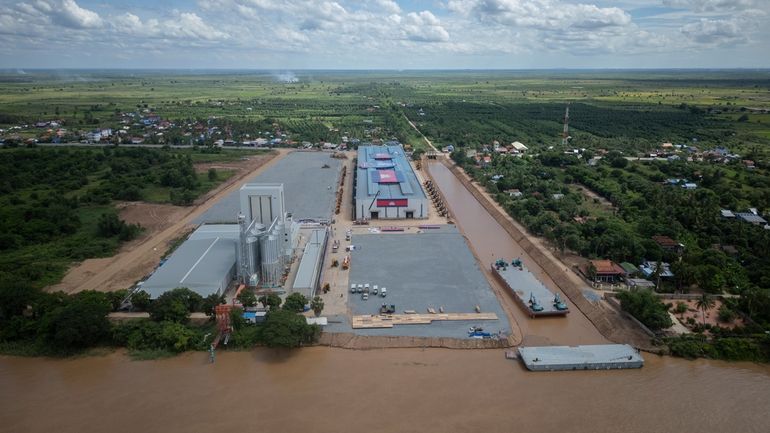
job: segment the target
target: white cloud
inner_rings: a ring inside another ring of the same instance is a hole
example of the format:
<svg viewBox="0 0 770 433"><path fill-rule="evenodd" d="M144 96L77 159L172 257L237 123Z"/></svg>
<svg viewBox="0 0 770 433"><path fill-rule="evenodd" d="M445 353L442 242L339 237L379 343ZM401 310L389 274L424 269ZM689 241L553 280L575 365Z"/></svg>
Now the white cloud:
<svg viewBox="0 0 770 433"><path fill-rule="evenodd" d="M699 44L712 45L728 45L740 42L745 42L747 39L742 30L741 24L738 19L717 20L702 18L698 22L687 24L681 28L681 32L692 41Z"/></svg>
<svg viewBox="0 0 770 433"><path fill-rule="evenodd" d="M764 2L768 0L663 0L662 2L665 6L690 9L696 12L709 12L732 11L736 11L752 9L759 6L760 1Z"/></svg>
<svg viewBox="0 0 770 433"><path fill-rule="evenodd" d="M53 6L41 1L35 3L43 11L50 12L55 22L68 27L80 29L98 28L102 26L103 22L99 14L90 10L82 8L73 0L62 0L60 5ZM46 9L46 6L50 7L50 11Z"/></svg>
<svg viewBox="0 0 770 433"><path fill-rule="evenodd" d="M117 33L128 34L139 37L152 39L167 38L183 40L187 42L204 41L216 41L228 39L230 36L226 33L218 30L206 22L195 13L177 13L172 18L162 21L155 19L150 19L143 21L136 15L128 13L115 17L111 20L112 27Z"/></svg>
<svg viewBox="0 0 770 433"><path fill-rule="evenodd" d="M0 0L0 47L0 65L27 66L22 59L35 59L29 65L48 63L56 68L56 59L80 58L89 55L111 67L131 58L130 66L196 67L224 62L231 67L319 68L416 67L551 67L653 66L646 58L700 57L706 65L718 50L743 50L744 58L769 67L770 52L762 42L770 40L770 21L763 5L770 0L435 0L421 2L398 0L200 0L196 3L176 3L180 11L143 3L99 2L99 9L88 10L97 0L15 0ZM633 12L652 5L666 6L653 18ZM628 63L608 63L623 57ZM414 5L425 5L415 12Z"/></svg>
<svg viewBox="0 0 770 433"><path fill-rule="evenodd" d="M450 10L485 21L520 27L527 27L548 30L563 30L571 27L585 29L597 29L601 28L625 26L631 23L631 16L621 9L615 7L603 8L593 5L579 3L575 4L554 0L450 0L447 5Z"/></svg>
<svg viewBox="0 0 770 433"><path fill-rule="evenodd" d="M402 21L401 27L405 35L406 39L414 41L425 42L444 42L449 41L450 37L448 32L442 27L440 21L429 11L422 11L418 13L414 12L408 13Z"/></svg>
<svg viewBox="0 0 770 433"><path fill-rule="evenodd" d="M391 14L399 14L402 12L401 8L395 1L391 0L376 0L376 4L385 12Z"/></svg>

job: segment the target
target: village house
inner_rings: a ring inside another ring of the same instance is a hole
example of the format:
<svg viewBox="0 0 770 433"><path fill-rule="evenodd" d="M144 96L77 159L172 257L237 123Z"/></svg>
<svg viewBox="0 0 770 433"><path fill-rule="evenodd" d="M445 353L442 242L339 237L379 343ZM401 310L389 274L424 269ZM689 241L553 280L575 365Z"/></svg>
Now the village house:
<svg viewBox="0 0 770 433"><path fill-rule="evenodd" d="M669 251L674 252L681 255L684 249L684 245L674 240L667 236L652 236L652 240L657 244L665 251Z"/></svg>
<svg viewBox="0 0 770 433"><path fill-rule="evenodd" d="M611 260L590 260L584 272L586 276L596 282L614 283L619 281L625 277L625 271L621 266Z"/></svg>
<svg viewBox="0 0 770 433"><path fill-rule="evenodd" d="M754 225L763 225L768 224L766 220L760 216L754 213L748 212L740 212L735 214L736 218L741 221L753 224Z"/></svg>

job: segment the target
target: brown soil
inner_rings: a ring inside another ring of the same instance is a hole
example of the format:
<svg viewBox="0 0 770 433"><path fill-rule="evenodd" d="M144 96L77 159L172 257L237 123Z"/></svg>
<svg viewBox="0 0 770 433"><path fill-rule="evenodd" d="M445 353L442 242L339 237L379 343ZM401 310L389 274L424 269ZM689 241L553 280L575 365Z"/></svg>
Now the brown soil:
<svg viewBox="0 0 770 433"><path fill-rule="evenodd" d="M127 223L140 223L145 229L141 237L122 246L117 254L108 258L89 259L73 266L58 285L49 286L46 290L73 293L85 290L111 291L128 288L151 272L174 240L182 236L193 228L192 221L212 206L221 198L238 188L244 179L255 174L287 154L289 150L281 150L268 154L250 155L248 160L215 165L239 170L236 174L220 185L197 199L193 206L183 207L169 205L138 202L126 202L118 204L119 214ZM213 164L198 164L198 168L207 170Z"/></svg>
<svg viewBox="0 0 770 433"><path fill-rule="evenodd" d="M703 312L697 306L697 300L686 300L673 299L663 301L673 303L674 309L679 302L685 303L688 307L688 311L683 314L674 314L683 325L691 329L694 327L687 325L687 318L693 318L698 325L703 324L704 318ZM715 303L713 307L705 312L705 323L731 329L745 324L742 318L738 317L729 323L720 322L718 319L718 312L723 303L722 299L714 299Z"/></svg>

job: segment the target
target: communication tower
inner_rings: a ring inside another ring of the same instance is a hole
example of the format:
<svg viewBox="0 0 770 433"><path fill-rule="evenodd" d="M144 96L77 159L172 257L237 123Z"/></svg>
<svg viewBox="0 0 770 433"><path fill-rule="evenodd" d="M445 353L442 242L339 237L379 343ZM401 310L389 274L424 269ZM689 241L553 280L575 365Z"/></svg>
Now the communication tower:
<svg viewBox="0 0 770 433"><path fill-rule="evenodd" d="M567 103L564 119L564 121L562 143L563 146L567 146L570 138L569 133L569 103Z"/></svg>

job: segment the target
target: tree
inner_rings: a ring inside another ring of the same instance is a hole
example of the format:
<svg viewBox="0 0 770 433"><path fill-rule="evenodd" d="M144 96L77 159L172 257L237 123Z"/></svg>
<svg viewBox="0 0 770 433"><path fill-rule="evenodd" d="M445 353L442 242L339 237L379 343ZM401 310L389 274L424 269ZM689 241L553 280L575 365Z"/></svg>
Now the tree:
<svg viewBox="0 0 770 433"><path fill-rule="evenodd" d="M316 317L320 316L321 313L324 307L324 303L320 296L315 296L311 302L310 306L312 310L313 310Z"/></svg>
<svg viewBox="0 0 770 433"><path fill-rule="evenodd" d="M280 296L272 292L265 295L259 296L259 301L265 308L270 307L271 310L279 308L282 302Z"/></svg>
<svg viewBox="0 0 770 433"><path fill-rule="evenodd" d="M35 289L27 287L20 283L4 279L0 285L0 320L9 319L14 316L21 315L26 308L33 302L39 292Z"/></svg>
<svg viewBox="0 0 770 433"><path fill-rule="evenodd" d="M125 299L128 293L128 291L124 289L111 292L107 292L106 295L111 305L113 311L117 311L121 306L123 299Z"/></svg>
<svg viewBox="0 0 770 433"><path fill-rule="evenodd" d="M287 296L286 300L284 301L283 308L288 311L295 312L300 312L304 310L304 308L308 301L306 297L300 293L296 292Z"/></svg>
<svg viewBox="0 0 770 433"><path fill-rule="evenodd" d="M217 176L218 176L217 172L215 168L210 168L208 171L208 177L209 181L213 181L217 180Z"/></svg>
<svg viewBox="0 0 770 433"><path fill-rule="evenodd" d="M633 292L621 292L616 296L620 299L622 309L626 311L635 317L646 326L654 331L671 327L673 323L668 313L668 308L655 294L648 290L640 290Z"/></svg>
<svg viewBox="0 0 770 433"><path fill-rule="evenodd" d="M252 307L256 306L257 302L257 298L255 294L252 290L246 289L239 294L237 298L241 303L245 307Z"/></svg>
<svg viewBox="0 0 770 433"><path fill-rule="evenodd" d="M66 301L64 305L57 307L45 314L41 320L38 335L41 340L56 352L63 353L69 353L91 347L108 335L110 324L106 317L111 309L110 303L104 293L92 291L85 291L77 294Z"/></svg>
<svg viewBox="0 0 770 433"><path fill-rule="evenodd" d="M130 300L133 307L134 308L141 311L147 311L150 305L151 301L150 295L146 291L140 290L133 293Z"/></svg>
<svg viewBox="0 0 770 433"><path fill-rule="evenodd" d="M706 294L704 294L697 300L696 305L702 312L702 322L705 327L705 315L706 311L710 309L715 305L715 301L710 297Z"/></svg>
<svg viewBox="0 0 770 433"><path fill-rule="evenodd" d="M199 295L186 288L177 288L164 293L154 301L152 303L149 310L151 318L156 321L169 321L183 323L187 321L189 313L202 310L203 298Z"/></svg>
<svg viewBox="0 0 770 433"><path fill-rule="evenodd" d="M169 296L165 296L171 292L167 292L151 303L149 310L150 316L152 320L160 322L163 321L168 321L181 323L188 321L189 312L186 305L183 300L177 297Z"/></svg>
<svg viewBox="0 0 770 433"><path fill-rule="evenodd" d="M209 316L213 316L215 311L215 306L226 303L224 295L213 293L203 299L201 306L202 312Z"/></svg>
<svg viewBox="0 0 770 433"><path fill-rule="evenodd" d="M296 314L297 313L284 309L276 309L268 312L264 323L262 326L262 338L265 345L272 348L282 347L283 348L292 348L301 346L303 344L313 342L317 337L319 333L319 329L317 325L308 325L304 316Z"/></svg>

